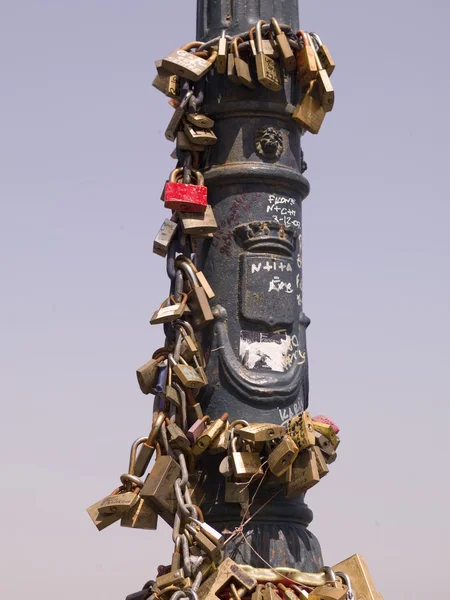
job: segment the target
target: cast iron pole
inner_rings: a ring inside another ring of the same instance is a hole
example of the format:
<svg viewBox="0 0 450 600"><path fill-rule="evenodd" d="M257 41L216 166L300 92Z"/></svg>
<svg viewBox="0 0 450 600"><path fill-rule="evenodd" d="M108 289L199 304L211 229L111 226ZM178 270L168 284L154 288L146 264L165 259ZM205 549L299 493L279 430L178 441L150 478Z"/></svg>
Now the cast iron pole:
<svg viewBox="0 0 450 600"><path fill-rule="evenodd" d="M204 111L215 120L215 130L219 143L212 149L205 172L209 203L213 206L219 229L212 240L204 241L197 250L198 262L217 294L213 302L216 318L214 325L202 333L209 357L208 372L209 384L200 394L205 413L214 418L228 411L231 420L244 419L253 422L284 423L308 407L308 368L305 333L309 321L302 309L301 205L309 190L309 184L302 174L302 156L299 130L286 107L295 99L295 78L286 75L284 90L275 93L258 85L255 91L233 85L227 78L209 73L206 86ZM312 513L305 503L303 495L288 501L281 492L257 513L245 529L248 539L260 555L273 566L289 566L312 572L320 569L322 562L319 542L307 528L312 519ZM223 29L230 35L249 30L261 18L269 21L273 15L282 23L298 29L298 0L197 0L197 39L205 41L220 35ZM205 518L212 526L233 531L241 522L240 505L224 503L224 477L218 473L218 462L208 455L206 491ZM238 562L263 567L267 566L238 535L235 542L227 546L227 553ZM253 515L274 493L277 488L261 489L250 511Z"/></svg>

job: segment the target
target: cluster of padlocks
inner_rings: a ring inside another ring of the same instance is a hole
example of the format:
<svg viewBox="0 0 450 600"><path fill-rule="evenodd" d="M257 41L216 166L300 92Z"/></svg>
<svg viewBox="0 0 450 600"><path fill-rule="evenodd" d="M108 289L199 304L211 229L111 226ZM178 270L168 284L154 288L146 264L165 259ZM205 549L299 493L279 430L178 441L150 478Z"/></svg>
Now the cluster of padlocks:
<svg viewBox="0 0 450 600"><path fill-rule="evenodd" d="M219 600L299 600L340 600L353 598L352 582L369 598L379 600L362 559L357 554L335 568L312 574L284 568L260 569L238 564L225 556L226 535L206 523L201 508L205 495L201 488L205 465L210 455L222 455L218 471L225 477L224 502L240 504L242 519L251 520L251 505L259 490L269 487L276 488L290 498L306 492L328 473L328 465L335 460L339 428L323 414L312 418L307 411L292 418L286 426L269 423L250 423L226 414L215 420L204 414L196 395L208 382L205 370L208 358L203 349L202 334L215 318L215 310L209 305L215 293L196 263L196 246L199 239L212 237L218 227L208 201L200 153L217 140L213 130L215 121L200 111L208 72L226 73L234 84L255 88L249 58L253 59L259 84L273 91L281 90L284 76L294 76L300 85L301 97L291 115L304 129L317 133L325 115L333 107L334 95L329 79L335 64L317 34L296 33L272 19L269 25L260 20L248 33L231 39L225 35L207 43L192 42L157 63L158 74L153 84L170 97L175 110L165 136L177 144L175 153L178 163L165 185L162 200L173 216L165 220L154 242L153 251L167 260L167 272L171 281L169 295L149 320L152 325L164 324L165 342L137 372L138 385L144 394L154 396L153 417L149 434L139 438L132 444L128 471L120 476L120 486L86 510L99 531L120 520L122 526L155 531L159 516L173 528L174 549L170 566L160 567L156 579L147 583L141 591L129 596L128 600ZM153 456L154 462L147 475Z"/></svg>

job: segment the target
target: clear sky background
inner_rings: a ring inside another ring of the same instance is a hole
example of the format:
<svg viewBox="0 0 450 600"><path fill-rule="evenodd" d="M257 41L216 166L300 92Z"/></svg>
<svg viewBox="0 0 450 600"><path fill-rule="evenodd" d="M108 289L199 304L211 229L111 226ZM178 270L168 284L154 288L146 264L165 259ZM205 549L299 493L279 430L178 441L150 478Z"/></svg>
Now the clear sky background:
<svg viewBox="0 0 450 600"><path fill-rule="evenodd" d="M162 523L157 532L134 531L115 525L98 534L84 509L115 489L128 463L129 443L149 430L151 403L138 389L134 372L163 341L162 328L148 326L149 317L167 294L164 260L152 254L152 240L166 213L159 198L165 177L173 165L164 131L172 111L163 95L152 88L153 62L195 36L195 0L165 2L101 0L0 1L0 248L0 300L2 509L0 598L14 600L122 599L155 575L157 564L169 564L172 548L169 528ZM333 76L338 98L318 137L307 134L303 142L312 192L304 204L304 306L313 323L308 330L312 413L327 413L341 425L342 441L338 458L327 477L306 496L316 515L311 527L321 541L325 562L331 565L356 552L363 553L385 600L431 596L447 589L450 487L448 459L449 437L449 245L449 77L447 40L450 11L446 2L322 0L301 5L302 27L319 32L339 64ZM421 580L421 567L434 574Z"/></svg>

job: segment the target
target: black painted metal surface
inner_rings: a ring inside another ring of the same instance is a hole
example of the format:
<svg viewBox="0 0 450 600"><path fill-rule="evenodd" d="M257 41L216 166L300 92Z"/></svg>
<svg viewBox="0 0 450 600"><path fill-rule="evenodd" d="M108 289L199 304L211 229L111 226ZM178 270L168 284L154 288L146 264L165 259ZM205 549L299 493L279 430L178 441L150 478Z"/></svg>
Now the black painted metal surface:
<svg viewBox="0 0 450 600"><path fill-rule="evenodd" d="M231 420L240 418L255 422L284 423L308 407L308 366L305 331L309 322L302 309L301 205L309 191L309 184L301 173L302 161L299 129L286 109L287 103L295 101L296 91L291 75L286 73L283 90L275 93L258 85L255 91L231 84L225 77L210 73L206 84L205 111L216 121L215 130L219 143L212 148L205 173L208 196L220 228L212 240L203 241L198 248L198 262L215 291L215 324L203 332L203 341L209 356L208 373L209 385L201 391L200 398L205 411L214 418L228 411ZM313 517L302 496L287 501L281 493L256 515L251 525L253 546L274 566L288 565L307 570L318 570L322 564L319 542L306 528ZM280 22L298 29L298 6L296 0L198 0L197 39L205 41L220 34L225 26L229 35L247 30L261 18L277 17ZM223 503L223 480L214 461L207 466L205 518L217 527L232 528L240 524L239 505ZM238 539L229 552L239 554L252 564L261 566L260 560L243 548ZM251 512L263 505L268 497L259 494Z"/></svg>

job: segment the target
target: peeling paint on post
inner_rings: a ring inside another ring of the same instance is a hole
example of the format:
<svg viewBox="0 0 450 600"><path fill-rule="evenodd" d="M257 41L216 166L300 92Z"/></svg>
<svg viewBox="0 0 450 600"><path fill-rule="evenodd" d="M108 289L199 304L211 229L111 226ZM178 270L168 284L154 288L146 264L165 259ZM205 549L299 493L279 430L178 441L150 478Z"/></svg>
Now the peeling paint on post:
<svg viewBox="0 0 450 600"><path fill-rule="evenodd" d="M259 422L284 423L308 407L308 365L305 334L309 321L302 310L302 256L301 252L302 202L309 192L309 184L301 173L302 159L299 130L285 106L294 100L296 92L292 77L287 73L282 91L274 93L258 85L256 91L233 85L225 78L210 72L207 77L205 105L207 114L215 120L215 132L220 142L212 148L205 176L209 200L220 228L213 238L200 243L197 252L200 265L216 293L214 301L216 318L214 325L203 331L203 342L209 356L208 375L210 384L199 395L206 412L214 419L227 411L231 418ZM249 540L260 555L274 566L290 566L309 571L317 571L322 565L320 545L306 527L312 521L312 514L301 495L288 501L281 492L258 513L247 528ZM282 23L298 29L298 6L296 0L198 0L197 39L205 41L219 35L224 27L230 35L247 30L261 18L268 20L274 16ZM208 457L207 501L204 506L207 520L218 527L233 529L241 523L239 504L224 504L224 479L219 473L214 457ZM267 566L238 536L235 543L227 545L227 553L236 560L257 566ZM253 513L270 498L270 493L260 491L252 509Z"/></svg>

